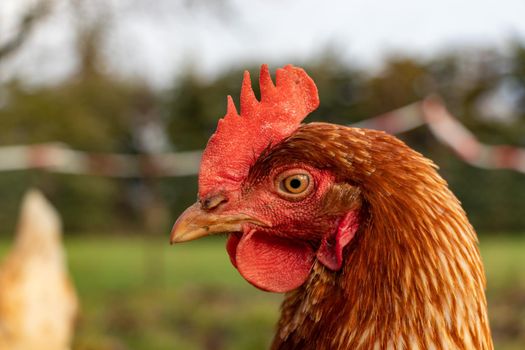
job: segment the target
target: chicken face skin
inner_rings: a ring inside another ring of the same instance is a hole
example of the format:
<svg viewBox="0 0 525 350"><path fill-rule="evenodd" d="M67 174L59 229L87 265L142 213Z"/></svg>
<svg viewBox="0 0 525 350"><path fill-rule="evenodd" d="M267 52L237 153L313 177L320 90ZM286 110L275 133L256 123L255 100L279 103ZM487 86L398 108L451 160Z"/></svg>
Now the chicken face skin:
<svg viewBox="0 0 525 350"><path fill-rule="evenodd" d="M175 224L172 235L172 241L179 242L221 232L231 233L226 247L232 263L248 281L264 291L285 292L296 288L304 283L316 258L331 270L339 270L342 264L344 247L352 240L359 226L361 203L359 187L350 184L332 171L329 159L311 159L307 156L316 150L314 144L292 150L294 142L292 138L264 152L254 163L247 177L242 183L238 191L223 192L220 188L189 208ZM283 187L287 181L297 180L296 175L301 179L307 178L308 186L298 194L287 193ZM284 151L288 156L282 157Z"/></svg>

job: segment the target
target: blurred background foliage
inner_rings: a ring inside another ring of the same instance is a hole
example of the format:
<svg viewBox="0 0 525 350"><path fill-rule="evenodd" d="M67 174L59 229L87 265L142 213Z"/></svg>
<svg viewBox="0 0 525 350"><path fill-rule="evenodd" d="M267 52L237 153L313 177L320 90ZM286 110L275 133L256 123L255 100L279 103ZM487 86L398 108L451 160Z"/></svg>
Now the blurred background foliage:
<svg viewBox="0 0 525 350"><path fill-rule="evenodd" d="M83 306L74 348L83 350L164 349L264 349L271 339L281 297L261 293L245 282L230 265L220 237L182 247L168 248L166 242L170 226L180 212L196 199L197 177L125 179L59 174L35 170L15 172L0 172L0 233L8 237L14 232L20 199L28 187L38 187L46 193L63 217L70 264ZM120 14L105 12L104 1L73 0L74 52L68 53L79 58L75 70L64 79L36 84L23 76L2 77L6 61L15 55L49 10L46 6L31 8L20 20L20 31L10 40L0 37L0 146L49 142L61 142L81 151L135 153L202 150L226 109L226 96L231 94L238 105L243 70L248 69L256 81L260 63L234 65L232 69L204 77L198 67L189 63L166 87L158 88L135 76L123 76L111 68L104 42L113 19ZM271 70L288 63L296 63L304 67L318 85L322 105L305 120L350 124L405 106L433 93L439 94L456 117L484 143L525 147L525 42L514 39L505 52L489 46L446 50L430 58L407 54L389 55L380 67L372 69L341 59L337 49L329 46L320 49L318 58L297 62L272 62ZM525 342L525 278L523 274L525 217L525 175L508 170L484 170L468 165L435 139L425 126L398 136L439 165L441 173L460 200L481 238L481 246L488 276L491 323L498 349L522 349ZM163 8L169 2L180 16L204 13L220 23L235 22L235 7L231 1L158 1L150 8L151 1L134 0L125 4L159 17L170 11ZM143 139L152 125L159 129L145 146ZM122 5L121 12L130 10Z"/></svg>
<svg viewBox="0 0 525 350"><path fill-rule="evenodd" d="M226 95L230 94L238 102L242 69L225 72L212 79L203 79L191 68L167 90L155 90L140 82L125 79L96 68L103 65L94 63L97 46L90 42L90 50L86 50L80 70L70 78L57 84L31 87L15 80L1 86L2 106L0 110L0 144L5 145L47 142L64 142L77 149L87 151L137 153L134 131L143 119L152 118L165 126L170 151L202 149L215 128L218 119L224 115ZM448 53L427 61L409 57L390 57L381 69L372 73L338 61L336 54L328 54L304 66L316 82L320 91L321 107L306 120L350 124L407 105L433 93L443 96L449 108L481 141L490 144L508 144L525 147L525 47L516 42L511 53L504 55L488 50ZM34 171L28 174L0 173L0 185L2 189L0 223L3 227L14 227L16 200L25 188L34 185L43 188L63 213L68 231L79 233L102 229L124 231L140 227L133 205L125 204L134 196L135 181L50 174ZM440 165L440 171L462 202L474 225L481 232L516 232L525 227L525 183L523 174L505 170L488 171L467 165L436 140L425 127L398 136ZM163 189L159 192L173 217L195 198L196 178L183 179L160 179L158 185ZM247 67L254 77L258 76L258 67ZM503 101L495 100L499 94L510 95Z"/></svg>

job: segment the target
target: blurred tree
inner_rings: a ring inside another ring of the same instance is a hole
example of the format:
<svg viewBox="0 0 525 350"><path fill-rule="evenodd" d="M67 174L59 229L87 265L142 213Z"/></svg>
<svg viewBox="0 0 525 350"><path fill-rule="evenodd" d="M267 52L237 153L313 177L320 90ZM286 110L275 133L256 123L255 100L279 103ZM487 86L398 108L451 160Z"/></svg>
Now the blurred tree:
<svg viewBox="0 0 525 350"><path fill-rule="evenodd" d="M4 104L0 111L0 145L15 144L25 144L60 141L80 150L100 152L129 152L133 150L133 140L131 128L132 120L141 106L133 101L139 100L139 96L154 95L146 88L108 74L104 69L104 64L100 50L106 21L99 20L90 22L78 21L77 49L79 60L77 72L69 79L55 85L26 87L21 81L14 80L4 86ZM64 217L67 230L106 229L118 227L125 231L143 221L135 219L137 216L121 188L124 184L112 179L82 176L67 176L37 172L23 176L16 174L0 174L0 187L12 189L10 195L0 198L0 207L11 209L4 213L5 224L9 226L13 225L15 207L10 203L22 194L25 187L36 186L42 188L53 200ZM77 7L76 16L83 18L82 7ZM17 186L9 187L9 183L17 182Z"/></svg>

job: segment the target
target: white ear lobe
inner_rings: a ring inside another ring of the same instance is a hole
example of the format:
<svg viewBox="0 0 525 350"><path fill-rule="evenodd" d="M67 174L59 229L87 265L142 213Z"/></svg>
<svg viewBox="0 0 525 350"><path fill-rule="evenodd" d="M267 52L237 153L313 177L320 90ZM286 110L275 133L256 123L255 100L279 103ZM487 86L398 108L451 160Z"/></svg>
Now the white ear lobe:
<svg viewBox="0 0 525 350"><path fill-rule="evenodd" d="M334 271L337 271L341 269L343 260L343 249L353 238L359 227L359 216L358 211L351 211L346 214L339 222L337 230L332 237L324 237L321 243L321 245L316 254L318 260L328 268Z"/></svg>

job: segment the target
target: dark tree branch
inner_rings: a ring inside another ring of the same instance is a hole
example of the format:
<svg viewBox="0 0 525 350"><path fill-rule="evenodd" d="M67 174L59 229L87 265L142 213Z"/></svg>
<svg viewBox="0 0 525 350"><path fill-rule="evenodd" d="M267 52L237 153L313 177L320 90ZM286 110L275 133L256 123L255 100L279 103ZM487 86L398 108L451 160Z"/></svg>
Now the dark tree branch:
<svg viewBox="0 0 525 350"><path fill-rule="evenodd" d="M15 52L26 42L33 30L36 24L49 13L51 1L47 0L43 0L26 12L26 14L21 19L17 33L5 43L0 43L0 61L4 60Z"/></svg>

